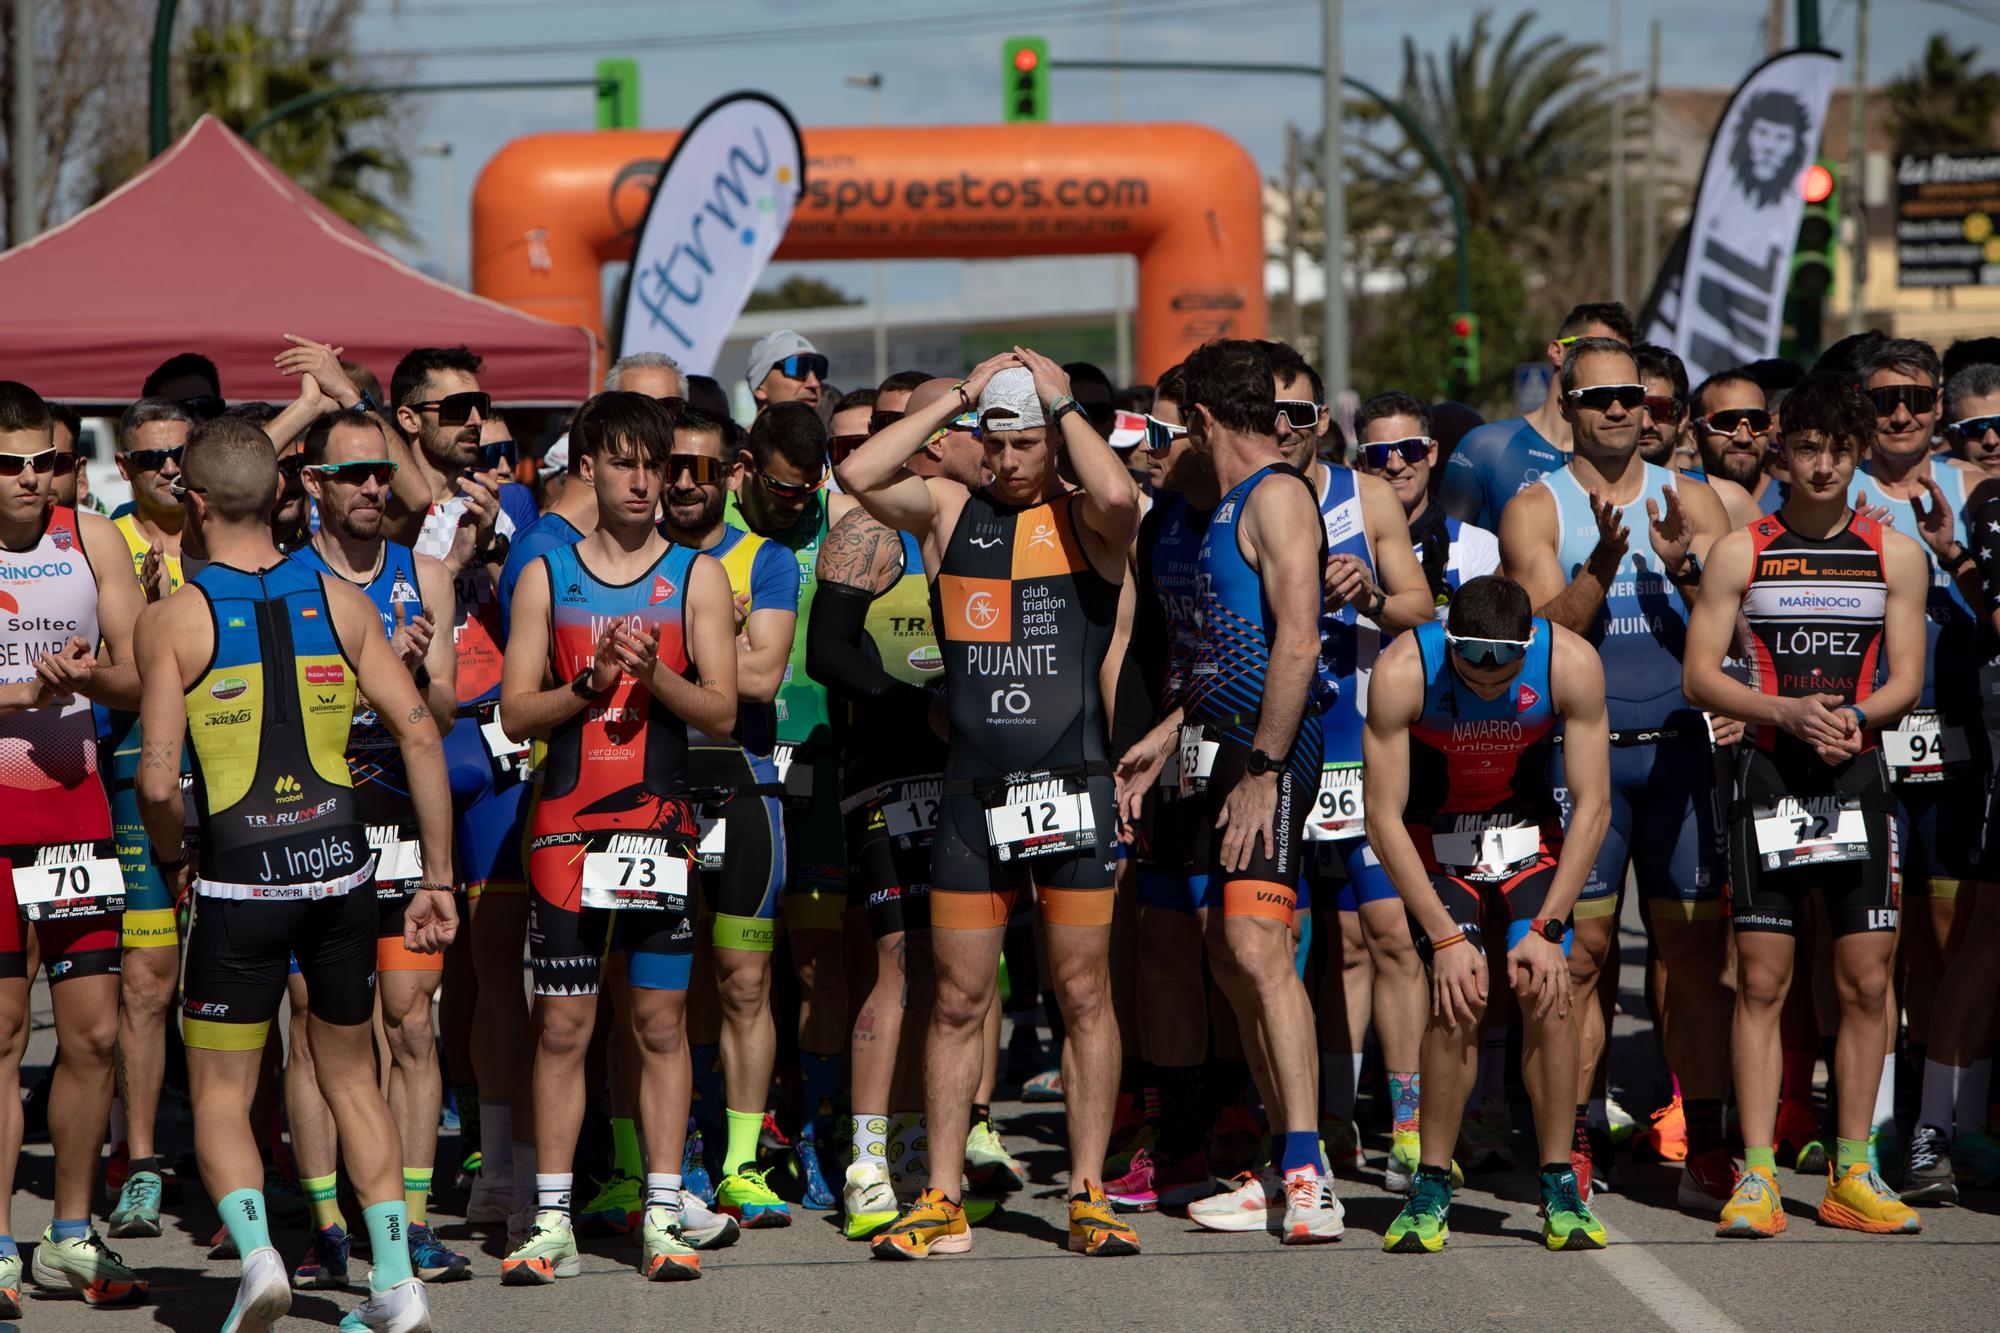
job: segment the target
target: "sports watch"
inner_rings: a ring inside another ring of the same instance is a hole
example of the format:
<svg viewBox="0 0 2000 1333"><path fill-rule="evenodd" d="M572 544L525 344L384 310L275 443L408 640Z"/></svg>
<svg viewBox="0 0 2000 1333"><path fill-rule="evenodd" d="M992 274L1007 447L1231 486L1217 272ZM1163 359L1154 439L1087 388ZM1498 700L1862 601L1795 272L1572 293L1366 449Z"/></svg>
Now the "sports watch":
<svg viewBox="0 0 2000 1333"><path fill-rule="evenodd" d="M1531 931L1553 944L1560 945L1567 931L1565 924L1560 918L1536 918L1531 923Z"/></svg>
<svg viewBox="0 0 2000 1333"><path fill-rule="evenodd" d="M1258 748L1252 748L1245 765L1246 773L1253 776L1262 776L1276 771L1280 766L1280 761Z"/></svg>

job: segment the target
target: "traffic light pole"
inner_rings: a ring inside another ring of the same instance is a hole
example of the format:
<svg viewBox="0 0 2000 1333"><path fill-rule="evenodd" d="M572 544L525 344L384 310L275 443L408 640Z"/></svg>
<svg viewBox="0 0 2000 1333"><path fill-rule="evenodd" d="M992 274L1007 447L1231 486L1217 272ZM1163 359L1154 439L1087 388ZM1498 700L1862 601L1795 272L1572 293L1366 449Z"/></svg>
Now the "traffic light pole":
<svg viewBox="0 0 2000 1333"><path fill-rule="evenodd" d="M1320 361L1326 384L1326 401L1336 423L1344 423L1344 403L1350 384L1349 326L1344 274L1346 223L1343 140L1343 107L1339 83L1328 75L1342 70L1340 0L1325 0L1323 15L1323 130L1322 147L1323 205L1323 323ZM1336 426L1336 441L1343 426Z"/></svg>
<svg viewBox="0 0 2000 1333"><path fill-rule="evenodd" d="M604 94L619 87L618 79L591 78L503 80L375 85L344 85L303 94L279 104L246 128L243 137L253 143L270 127L295 115L331 101L354 96L419 94L474 91L507 91L535 89L590 88ZM608 128L637 128L633 126L611 126Z"/></svg>

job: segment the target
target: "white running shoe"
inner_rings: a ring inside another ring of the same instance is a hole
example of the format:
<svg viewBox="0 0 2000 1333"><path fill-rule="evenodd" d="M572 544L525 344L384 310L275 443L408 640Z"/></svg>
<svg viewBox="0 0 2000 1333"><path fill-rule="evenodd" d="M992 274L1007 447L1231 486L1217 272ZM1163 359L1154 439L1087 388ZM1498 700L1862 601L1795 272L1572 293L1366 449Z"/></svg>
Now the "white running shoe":
<svg viewBox="0 0 2000 1333"><path fill-rule="evenodd" d="M1244 1172L1228 1182L1228 1190L1190 1204L1188 1211L1189 1218L1206 1229L1224 1232L1245 1232L1269 1230L1272 1212L1285 1204L1285 1189L1274 1172L1266 1169L1261 1175Z"/></svg>
<svg viewBox="0 0 2000 1333"><path fill-rule="evenodd" d="M428 1333L432 1329L427 1290L421 1278L411 1277L382 1292L372 1294L363 1304L343 1318L339 1327L346 1333L357 1333L361 1330L377 1330L381 1333Z"/></svg>
<svg viewBox="0 0 2000 1333"><path fill-rule="evenodd" d="M223 1333L268 1333L280 1318L290 1311L292 1295L289 1274L285 1264L275 1248L265 1246L254 1250L244 1258L236 1301L221 1327Z"/></svg>
<svg viewBox="0 0 2000 1333"><path fill-rule="evenodd" d="M1339 1240L1344 1230L1344 1208L1334 1193L1332 1179L1321 1176L1316 1167L1297 1167L1285 1176L1285 1210L1280 1238L1282 1243L1292 1245L1325 1243Z"/></svg>
<svg viewBox="0 0 2000 1333"><path fill-rule="evenodd" d="M483 1172L475 1178L469 1194L464 1217L467 1223L486 1225L506 1222L513 1209L513 1192L511 1176L489 1177Z"/></svg>
<svg viewBox="0 0 2000 1333"><path fill-rule="evenodd" d="M740 1235L740 1225L735 1217L713 1211L696 1196L684 1190L681 1196L678 1233L682 1241L695 1250L700 1251L724 1248L733 1243Z"/></svg>

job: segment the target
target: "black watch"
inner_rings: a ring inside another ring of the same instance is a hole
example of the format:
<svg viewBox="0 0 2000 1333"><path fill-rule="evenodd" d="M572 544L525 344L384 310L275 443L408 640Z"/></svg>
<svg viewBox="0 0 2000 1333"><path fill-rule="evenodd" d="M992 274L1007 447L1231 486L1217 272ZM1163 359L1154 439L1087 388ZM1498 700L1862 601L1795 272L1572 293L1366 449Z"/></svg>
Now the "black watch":
<svg viewBox="0 0 2000 1333"><path fill-rule="evenodd" d="M569 689L580 698L586 700L595 699L598 692L589 685L593 668L587 668L571 679L569 683Z"/></svg>
<svg viewBox="0 0 2000 1333"><path fill-rule="evenodd" d="M1690 550L1685 556L1681 574L1673 581L1680 582L1699 582L1703 574L1703 566L1698 556Z"/></svg>
<svg viewBox="0 0 2000 1333"><path fill-rule="evenodd" d="M1564 921L1558 918L1539 918L1532 923L1532 929L1550 943L1560 945L1567 931Z"/></svg>
<svg viewBox="0 0 2000 1333"><path fill-rule="evenodd" d="M1372 620L1379 618L1386 605L1387 599L1386 591L1377 586L1370 602L1362 608L1362 613Z"/></svg>
<svg viewBox="0 0 2000 1333"><path fill-rule="evenodd" d="M1279 761L1260 749L1252 748L1245 766L1246 774L1253 776L1262 776L1276 771L1281 765Z"/></svg>
<svg viewBox="0 0 2000 1333"><path fill-rule="evenodd" d="M475 553L477 559L484 563L504 564L511 547L511 540L508 535L496 532L490 541Z"/></svg>

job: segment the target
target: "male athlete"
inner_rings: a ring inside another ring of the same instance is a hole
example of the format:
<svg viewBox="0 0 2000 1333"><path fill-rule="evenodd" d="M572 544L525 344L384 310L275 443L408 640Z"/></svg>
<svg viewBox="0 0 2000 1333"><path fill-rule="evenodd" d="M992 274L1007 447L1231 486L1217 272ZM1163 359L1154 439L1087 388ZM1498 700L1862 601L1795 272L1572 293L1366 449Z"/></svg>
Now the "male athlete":
<svg viewBox="0 0 2000 1333"><path fill-rule="evenodd" d="M1588 991L1572 996L1563 954L1572 942L1568 919L1609 821L1607 729L1603 674L1592 647L1570 632L1534 614L1525 590L1496 575L1463 584L1443 623L1426 623L1385 650L1372 677L1365 748L1368 776L1365 800L1369 841L1410 913L1410 928L1430 973L1431 1018L1422 1047L1421 1159L1408 1202L1384 1235L1387 1252L1435 1253L1448 1243L1453 1154L1490 987L1503 965L1524 1021L1523 1073L1534 1109L1545 1244L1550 1250L1601 1249L1607 1241L1567 1157L1566 1115L1578 1072L1575 1006L1595 1004ZM1566 834L1546 779L1548 752L1559 719L1568 749L1572 812Z"/></svg>
<svg viewBox="0 0 2000 1333"><path fill-rule="evenodd" d="M954 391L889 425L848 457L841 483L881 523L919 538L945 667L951 740L933 850L931 918L938 987L925 1052L931 1184L870 1247L879 1258L917 1258L971 1248L961 1197L964 1150L1005 927L1021 890L1033 883L1045 924L1050 967L1067 1028L1062 1064L1071 1138L1069 1247L1093 1256L1137 1253L1137 1235L1116 1218L1100 1186L1119 1069L1119 1037L1110 1002L1108 962L1117 826L1099 673L1108 650L1128 547L1139 519L1138 493L1129 473L1070 396L1059 365L1018 347L980 364ZM903 465L931 435L976 404L989 483L976 489L944 477L917 477ZM1057 470L1057 436L1080 489L1066 489Z"/></svg>
<svg viewBox="0 0 2000 1333"><path fill-rule="evenodd" d="M1754 726L1755 742L1739 747L1736 802L1732 810L1731 912L1739 961L1733 1031L1735 1087L1746 1158L1716 1229L1722 1237L1769 1237L1786 1229L1773 1161L1780 1075L1779 1015L1791 981L1798 921L1812 899L1831 932L1840 1017L1835 1061L1838 1152L1818 1214L1827 1225L1874 1233L1915 1233L1922 1222L1871 1166L1869 1137L1878 1081L1893 1040L1891 971L1899 913L1897 848L1883 740L1919 700L1924 677L1925 600L1930 584L1928 561L1915 541L1852 511L1856 466L1877 434L1876 410L1843 376L1811 374L1786 399L1782 444L1791 482L1782 508L1716 543L1688 631L1684 680L1689 700ZM1747 623L1752 684L1724 671L1740 621Z"/></svg>
<svg viewBox="0 0 2000 1333"><path fill-rule="evenodd" d="M698 1255L683 1238L680 1171L690 1099L683 1022L694 934L689 861L699 834L688 792L688 732L727 733L736 713L736 657L728 582L719 564L665 538L653 527L673 436L673 418L651 397L620 390L589 399L571 425L571 447L582 452L578 481L597 492L598 527L575 545L554 547L518 581L502 684L502 724L511 739L546 738L547 752L527 821L535 1038L533 1081L537 1155L534 1216L526 1237L502 1262L503 1284L542 1285L580 1272L570 1213L576 1143L588 1096L584 1071L608 953L622 954L624 1014L637 1039L639 1106L647 1156L640 1273L650 1281L698 1278Z"/></svg>
<svg viewBox="0 0 2000 1333"><path fill-rule="evenodd" d="M345 758L357 693L364 694L396 741L408 776L423 871L405 913L404 944L417 953L443 950L458 929L450 882L449 804L443 755L429 710L365 594L280 555L270 536L279 473L268 436L247 420L224 417L203 423L190 438L182 475L185 554L209 562L188 585L143 613L138 629L144 745L138 790L156 864L175 884L191 877L194 900L182 1005L201 1176L243 1261L243 1276L225 1331L266 1329L291 1306L291 1284L274 1248L250 1114L268 1028L285 990L288 962L295 958L311 997L310 1038L320 1085L337 1126L372 1245L371 1298L350 1317L351 1326L408 1330L430 1328L427 1291L411 1270L395 1123L375 1080L372 1031L378 909L373 887L375 868ZM193 750L200 849L182 850L181 736Z"/></svg>

